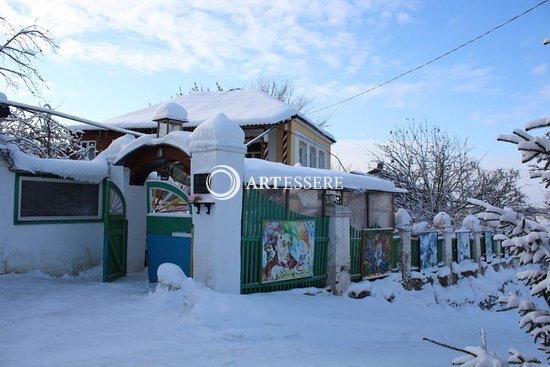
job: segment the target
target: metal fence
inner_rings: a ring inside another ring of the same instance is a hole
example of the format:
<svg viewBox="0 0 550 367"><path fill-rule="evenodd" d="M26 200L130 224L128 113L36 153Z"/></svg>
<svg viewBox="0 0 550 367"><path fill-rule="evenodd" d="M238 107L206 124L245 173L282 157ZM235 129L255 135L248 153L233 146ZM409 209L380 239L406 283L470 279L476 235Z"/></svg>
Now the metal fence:
<svg viewBox="0 0 550 367"><path fill-rule="evenodd" d="M241 293L246 294L258 292L265 292L285 290L301 287L324 287L326 283L327 273L328 222L330 218L325 216L312 217L296 213L283 206L276 203L264 195L259 190L245 189L243 193L243 203L241 237ZM267 220L301 220L304 219L315 220L315 230L313 272L312 277L266 283L262 282L263 223Z"/></svg>

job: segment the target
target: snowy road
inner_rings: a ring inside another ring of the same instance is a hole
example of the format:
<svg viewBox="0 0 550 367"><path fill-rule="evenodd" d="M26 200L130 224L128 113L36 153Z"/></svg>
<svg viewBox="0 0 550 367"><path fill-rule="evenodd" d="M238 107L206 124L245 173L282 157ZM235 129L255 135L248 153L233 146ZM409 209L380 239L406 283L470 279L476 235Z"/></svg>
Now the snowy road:
<svg viewBox="0 0 550 367"><path fill-rule="evenodd" d="M0 276L0 366L282 366L447 366L458 353L435 346L421 340L423 335L459 346L479 345L479 331L482 326L487 332L489 348L503 358L509 347L515 347L527 354L537 355L532 340L516 326L519 318L516 312L482 311L477 304L514 276L512 271L504 271L479 279L466 279L454 288L429 287L421 292L404 292L390 278L373 284L375 295L361 300L333 296L324 292L313 296L304 294L304 290L244 296L218 294L189 281L189 287L178 292L155 291L155 287L138 278L141 274L107 284L80 278L51 278L38 274ZM381 295L393 290L396 296L391 304ZM448 306L450 302L466 305L456 308Z"/></svg>

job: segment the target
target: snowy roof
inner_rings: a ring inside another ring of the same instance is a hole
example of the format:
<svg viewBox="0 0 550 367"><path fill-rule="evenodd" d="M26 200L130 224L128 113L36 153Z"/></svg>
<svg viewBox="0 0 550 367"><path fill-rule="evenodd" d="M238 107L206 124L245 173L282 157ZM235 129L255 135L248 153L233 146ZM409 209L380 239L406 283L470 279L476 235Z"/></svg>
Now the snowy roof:
<svg viewBox="0 0 550 367"><path fill-rule="evenodd" d="M63 159L41 158L23 153L14 143L4 142L0 141L0 150L9 155L9 157L3 157L9 159L11 168L15 170L20 171L38 174L50 174L65 178L73 179L78 181L98 183L108 176L109 169L107 160L101 158L90 161Z"/></svg>
<svg viewBox="0 0 550 367"><path fill-rule="evenodd" d="M120 150L114 160L115 164L133 152L145 146L150 146L169 145L182 150L186 153L189 154L188 148L190 141L191 132L177 131L166 135L160 139L153 135L142 136L131 141Z"/></svg>
<svg viewBox="0 0 550 367"><path fill-rule="evenodd" d="M290 177L294 182L296 178L311 177L330 177L334 179L337 177L342 177L343 188L364 191L378 191L398 193L405 193L406 190L398 188L391 182L380 178L368 175L358 175L330 170L298 166L291 166L281 163L271 162L259 159L249 158L245 159L244 176L244 182L248 183L252 177L258 185L261 176L268 176L271 180L268 184L273 185L272 177Z"/></svg>
<svg viewBox="0 0 550 367"><path fill-rule="evenodd" d="M9 142L9 138L0 135L0 153L5 153L0 155L9 162L10 169L25 172L37 174L48 174L83 182L87 182L98 183L109 176L109 162L114 159L122 148L131 144L134 139L132 135L125 135L115 140L107 149L102 152L94 159L90 161L65 159L41 158L24 153L14 144Z"/></svg>
<svg viewBox="0 0 550 367"><path fill-rule="evenodd" d="M334 137L329 133L315 124L296 109L256 89L237 89L228 91L214 92L201 92L193 93L176 98L171 101L180 105L187 110L189 122L183 126L190 127L196 127L204 121L220 113L224 114L241 126L273 125L293 118L298 117L330 140L335 141ZM157 128L157 123L153 120L157 109L164 103L160 103L145 108L103 121L105 124L127 129L138 128ZM80 130L96 130L97 127L86 125L72 125Z"/></svg>

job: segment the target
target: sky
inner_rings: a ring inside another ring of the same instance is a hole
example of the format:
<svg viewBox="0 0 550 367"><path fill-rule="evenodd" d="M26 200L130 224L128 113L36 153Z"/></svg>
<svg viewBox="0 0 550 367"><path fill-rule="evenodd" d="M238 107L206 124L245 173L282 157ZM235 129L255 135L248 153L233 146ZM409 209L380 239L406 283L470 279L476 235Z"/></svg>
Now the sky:
<svg viewBox="0 0 550 367"><path fill-rule="evenodd" d="M195 83L214 90L216 81L224 88L250 87L253 80L263 75L293 82L297 92L313 97L312 111L345 99L430 60L494 27L542 1L522 0L438 1L434 0L370 0L348 1L252 0L235 2L210 0L97 1L12 1L0 0L0 14L15 26L36 23L49 31L58 46L56 52L47 49L37 66L47 81L40 102L24 89L8 89L0 82L9 99L35 104L47 102L64 112L99 121L169 99L181 88L186 93ZM317 114L331 117L329 130L339 141L333 149L347 165L357 169L365 169L374 165L369 149L374 143L388 138L392 127L410 118L438 124L460 139L468 139L486 167L521 167L519 154L512 145L496 142L497 134L508 133L533 119L550 115L550 45L544 47L543 40L550 37L550 2L502 28L437 62L377 90ZM539 186L535 183L528 191L534 197L541 197Z"/></svg>

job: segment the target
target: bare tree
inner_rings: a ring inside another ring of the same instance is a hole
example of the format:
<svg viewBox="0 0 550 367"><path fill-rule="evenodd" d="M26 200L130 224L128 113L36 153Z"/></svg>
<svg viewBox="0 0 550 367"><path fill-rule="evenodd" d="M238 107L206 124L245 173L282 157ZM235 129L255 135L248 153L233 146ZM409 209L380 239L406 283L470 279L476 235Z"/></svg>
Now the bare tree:
<svg viewBox="0 0 550 367"><path fill-rule="evenodd" d="M44 158L70 158L81 159L88 153L81 148L79 134L59 122L46 113L36 113L15 108L6 108L1 111L0 124L0 134L6 137L8 141L15 144L25 153ZM57 47L46 30L34 24L29 26L17 28L13 26L4 18L0 16L0 74L7 86L16 89L22 85L35 96L40 96L39 86L44 84L45 80L33 63L39 58L45 48L55 49Z"/></svg>
<svg viewBox="0 0 550 367"><path fill-rule="evenodd" d="M396 204L406 209L419 221L430 221L438 212L445 212L458 221L467 214L470 206L466 199L474 195L502 205L523 205L526 197L517 186L518 172L509 170L486 171L480 168L480 161L472 156L472 149L467 140L462 141L452 136L437 126L409 119L406 124L398 125L391 133L389 141L376 145L382 154L374 154L376 158L384 162L384 169L381 175L385 178L408 190L408 193L397 197Z"/></svg>
<svg viewBox="0 0 550 367"><path fill-rule="evenodd" d="M296 95L294 84L288 80L282 80L271 77L263 76L259 76L253 83L254 87L275 98L293 107L299 111L301 111L313 102L313 98L306 96L305 92L300 95Z"/></svg>
<svg viewBox="0 0 550 367"><path fill-rule="evenodd" d="M314 98L307 95L307 91L301 94L295 93L295 86L290 80L280 79L274 77L262 75L257 78L253 83L252 86L277 99L289 105L302 113L307 114L307 108L313 103ZM325 127L329 126L329 121L332 115L323 115L312 118L316 124L321 127Z"/></svg>
<svg viewBox="0 0 550 367"><path fill-rule="evenodd" d="M520 177L519 170L515 169L505 169L501 168L492 170L488 170L479 168L472 178L475 180L474 190L471 196L481 198L487 203L494 206L503 207L525 208L527 204L526 201L526 195L522 192L521 188L518 184Z"/></svg>
<svg viewBox="0 0 550 367"><path fill-rule="evenodd" d="M49 35L47 31L36 25L32 25L19 28L14 27L4 18L0 16L0 74L8 87L18 88L21 83L34 95L39 95L38 86L44 83L43 77L33 63L43 52L44 48L50 48L54 49L57 47Z"/></svg>

